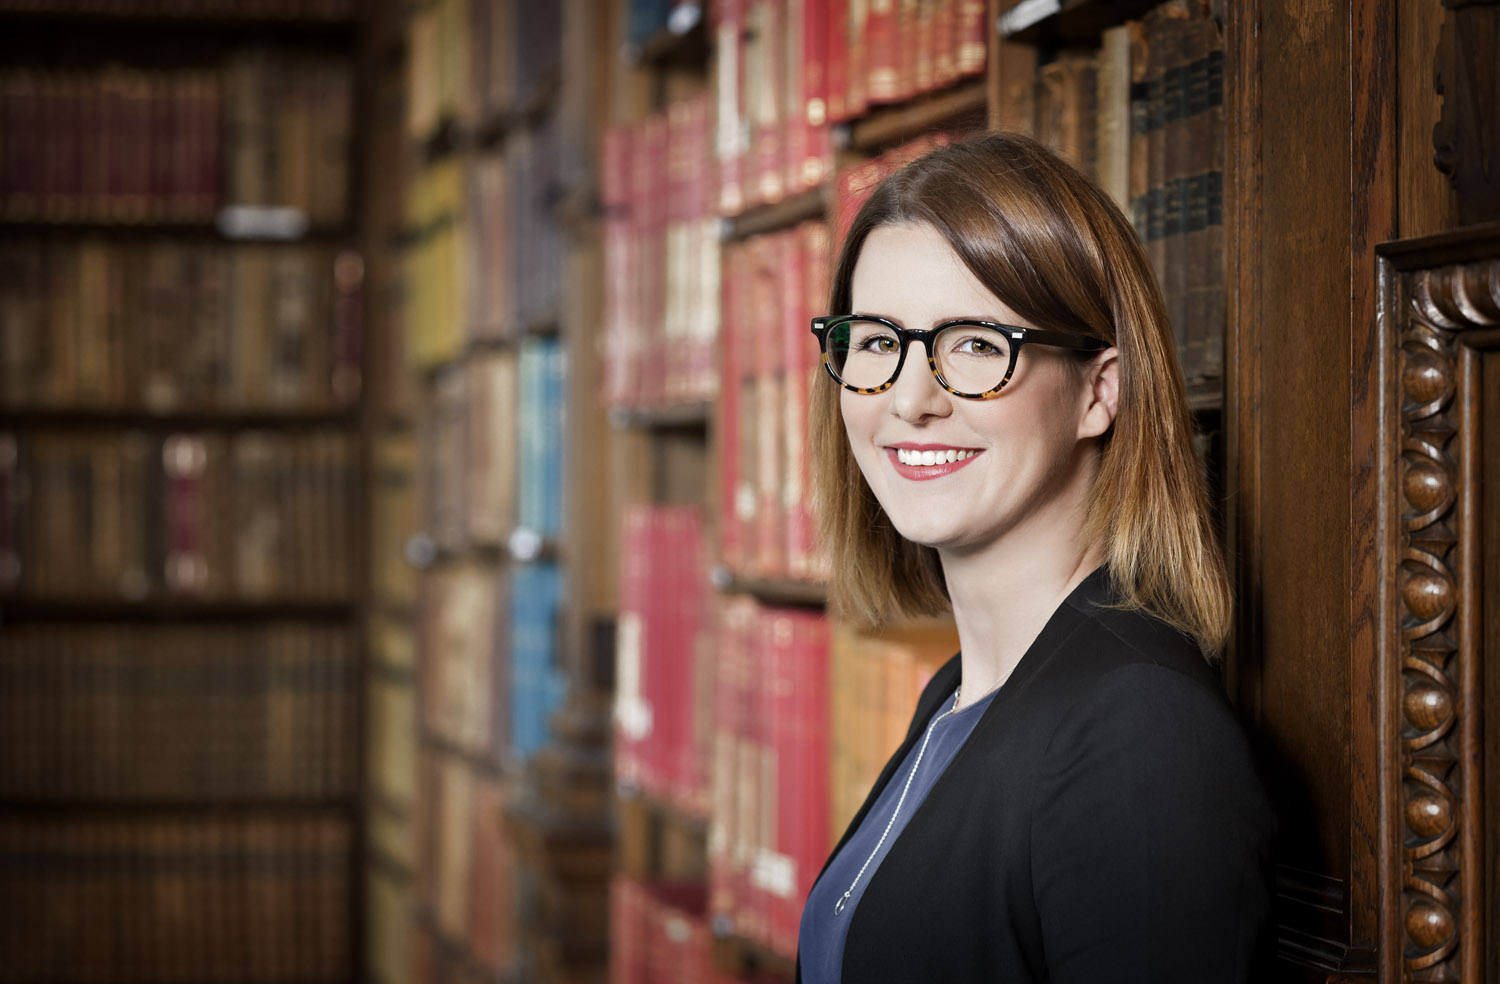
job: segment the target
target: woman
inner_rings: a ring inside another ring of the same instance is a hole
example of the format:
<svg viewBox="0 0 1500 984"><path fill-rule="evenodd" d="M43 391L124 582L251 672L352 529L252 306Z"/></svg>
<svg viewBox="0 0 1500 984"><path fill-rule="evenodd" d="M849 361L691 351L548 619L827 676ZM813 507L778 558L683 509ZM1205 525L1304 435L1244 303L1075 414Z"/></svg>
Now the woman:
<svg viewBox="0 0 1500 984"><path fill-rule="evenodd" d="M831 317L814 320L829 374L813 397L814 487L834 566L834 612L869 624L952 609L962 648L922 693L907 739L888 764L810 893L802 918L798 965L801 982L1199 983L1244 981L1267 906L1266 866L1272 821L1247 748L1208 659L1222 648L1230 618L1229 589L1190 435L1191 424L1160 293L1141 245L1115 206L1079 173L1029 138L995 133L938 150L885 180L853 220L835 270Z"/></svg>

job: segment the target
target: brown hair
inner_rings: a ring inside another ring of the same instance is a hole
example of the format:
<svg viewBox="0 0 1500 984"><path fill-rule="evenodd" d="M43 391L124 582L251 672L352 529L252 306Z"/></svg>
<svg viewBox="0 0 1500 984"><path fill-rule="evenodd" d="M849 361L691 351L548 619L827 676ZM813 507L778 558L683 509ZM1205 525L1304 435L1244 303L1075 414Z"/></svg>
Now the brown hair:
<svg viewBox="0 0 1500 984"><path fill-rule="evenodd" d="M1104 339L1118 349L1118 408L1111 430L1103 439L1083 532L1085 542L1101 544L1121 605L1151 613L1194 637L1207 655L1219 652L1229 631L1230 591L1223 558L1211 520L1207 491L1192 445L1192 424L1162 296L1140 240L1114 203L1081 173L1028 136L991 132L933 151L887 178L857 213L839 252L832 284L829 313L850 313L852 274L866 238L877 226L926 223L940 232L971 273L1002 302L1036 327ZM900 537L863 479L844 433L839 388L820 373L810 405L814 500L833 568L829 602L835 614L867 624L944 612L950 607L937 551Z"/></svg>

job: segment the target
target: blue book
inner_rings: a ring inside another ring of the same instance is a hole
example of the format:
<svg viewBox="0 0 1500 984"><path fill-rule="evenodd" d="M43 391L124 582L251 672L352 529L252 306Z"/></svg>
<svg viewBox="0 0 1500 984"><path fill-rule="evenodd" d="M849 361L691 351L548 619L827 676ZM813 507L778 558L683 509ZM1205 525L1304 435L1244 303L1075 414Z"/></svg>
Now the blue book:
<svg viewBox="0 0 1500 984"><path fill-rule="evenodd" d="M525 760L549 741L548 723L551 715L566 699L567 679L558 665L559 618L563 587L561 572L554 563L537 563L517 566L512 576L511 621L511 750L518 759Z"/></svg>

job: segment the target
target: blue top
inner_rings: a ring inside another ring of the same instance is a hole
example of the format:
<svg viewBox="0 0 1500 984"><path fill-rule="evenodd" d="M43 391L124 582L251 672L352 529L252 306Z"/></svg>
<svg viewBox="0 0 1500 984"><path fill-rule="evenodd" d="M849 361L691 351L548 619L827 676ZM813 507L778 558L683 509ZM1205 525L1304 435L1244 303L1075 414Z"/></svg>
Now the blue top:
<svg viewBox="0 0 1500 984"><path fill-rule="evenodd" d="M799 932L800 979L805 984L837 984L841 979L844 947L852 917L867 887L906 825L970 735L996 694L992 693L952 715L946 713L953 704L952 697L941 704L926 726L932 729L924 754L921 739L916 741L860 825L830 862L812 889L803 910ZM871 852L876 850L919 753L923 757L894 823L872 859ZM859 876L841 913L835 914L835 905ZM870 858L862 876L858 873Z"/></svg>

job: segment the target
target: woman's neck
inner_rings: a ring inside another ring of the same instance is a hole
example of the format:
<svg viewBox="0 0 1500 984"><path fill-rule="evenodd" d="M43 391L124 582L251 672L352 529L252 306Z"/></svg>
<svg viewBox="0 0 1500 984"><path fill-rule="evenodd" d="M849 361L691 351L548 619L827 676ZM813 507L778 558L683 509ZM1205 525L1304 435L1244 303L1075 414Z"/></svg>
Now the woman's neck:
<svg viewBox="0 0 1500 984"><path fill-rule="evenodd" d="M1101 545L1080 545L1074 536L1048 536L1044 531L1030 536L1014 536L980 553L942 557L943 569L961 644L962 683L958 707L967 707L1004 683L1065 597L1105 560Z"/></svg>

